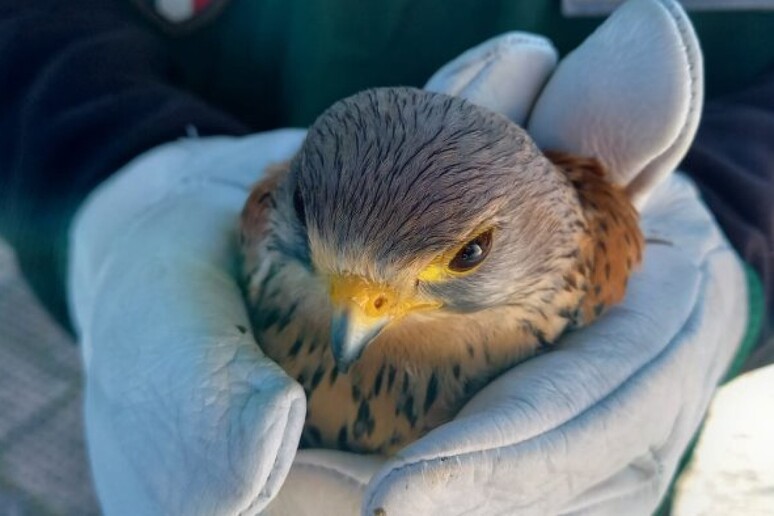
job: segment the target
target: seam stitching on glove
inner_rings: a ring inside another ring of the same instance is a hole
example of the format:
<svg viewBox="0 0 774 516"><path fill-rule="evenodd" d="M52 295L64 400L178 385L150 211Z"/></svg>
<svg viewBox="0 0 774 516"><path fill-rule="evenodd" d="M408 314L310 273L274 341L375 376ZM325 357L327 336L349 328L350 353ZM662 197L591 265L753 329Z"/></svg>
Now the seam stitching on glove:
<svg viewBox="0 0 774 516"><path fill-rule="evenodd" d="M651 158L643 167L627 187L638 185L644 174L652 167L657 166L660 161L674 152L675 148L680 146L685 140L689 131L698 126L698 121L694 121L694 114L697 108L697 86L700 80L697 74L698 65L694 48L688 43L691 39L686 21L686 16L671 0L658 0L658 4L667 11L669 18L679 37L682 53L687 64L689 84L689 93L688 108L681 125L680 130L671 144L659 154ZM649 184L645 191L651 190L653 186L653 176L651 172L645 180Z"/></svg>
<svg viewBox="0 0 774 516"><path fill-rule="evenodd" d="M518 33L507 33L500 36L501 40L491 47L482 55L475 58L462 61L447 71L442 68L437 75L443 77L458 75L476 66L478 70L473 73L472 78L461 85L445 93L456 97L475 82L479 81L481 76L488 70L495 61L502 60L504 55L513 54L517 50L524 48L553 51L553 46L542 37ZM431 79L436 77L435 74Z"/></svg>

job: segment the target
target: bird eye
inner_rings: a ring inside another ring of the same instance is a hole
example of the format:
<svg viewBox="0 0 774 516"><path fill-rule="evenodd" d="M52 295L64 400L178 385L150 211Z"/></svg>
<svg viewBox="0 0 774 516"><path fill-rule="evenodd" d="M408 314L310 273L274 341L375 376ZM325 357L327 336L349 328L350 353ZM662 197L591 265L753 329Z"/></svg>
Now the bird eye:
<svg viewBox="0 0 774 516"><path fill-rule="evenodd" d="M306 216L304 202L299 187L296 187L293 196L293 205L297 216L302 226L306 226Z"/></svg>
<svg viewBox="0 0 774 516"><path fill-rule="evenodd" d="M492 229L486 231L467 243L461 248L450 262L448 266L449 270L456 272L465 272L470 270L482 263L490 251L492 243Z"/></svg>

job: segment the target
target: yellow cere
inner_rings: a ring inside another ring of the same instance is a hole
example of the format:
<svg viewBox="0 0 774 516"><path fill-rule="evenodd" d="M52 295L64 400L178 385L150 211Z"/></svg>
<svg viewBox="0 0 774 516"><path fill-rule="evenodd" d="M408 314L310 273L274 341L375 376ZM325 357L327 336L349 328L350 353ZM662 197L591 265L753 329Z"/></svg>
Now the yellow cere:
<svg viewBox="0 0 774 516"><path fill-rule="evenodd" d="M334 305L343 308L356 308L356 315L361 315L367 318L382 318L387 317L392 319L403 316L409 312L426 309L438 308L440 303L403 295L391 287L369 281L361 277L352 275L332 276L330 286L330 296Z"/></svg>

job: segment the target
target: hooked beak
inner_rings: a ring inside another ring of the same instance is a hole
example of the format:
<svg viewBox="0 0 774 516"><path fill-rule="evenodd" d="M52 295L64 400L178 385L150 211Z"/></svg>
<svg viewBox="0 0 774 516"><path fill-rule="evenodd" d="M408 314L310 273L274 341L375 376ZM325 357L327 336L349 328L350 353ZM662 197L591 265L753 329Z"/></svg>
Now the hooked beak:
<svg viewBox="0 0 774 516"><path fill-rule="evenodd" d="M332 352L338 368L342 372L346 372L353 363L358 360L369 344L376 339L388 323L412 311L439 307L440 303L415 298L405 295L386 285L376 283L357 276L345 275L331 278L330 295L334 310L331 326L331 340Z"/></svg>
<svg viewBox="0 0 774 516"><path fill-rule="evenodd" d="M366 348L379 334L389 321L389 317L372 318L368 317L356 310L350 309L339 309L334 313L331 326L331 340L332 352L338 368L340 372L346 373L351 365L358 360Z"/></svg>

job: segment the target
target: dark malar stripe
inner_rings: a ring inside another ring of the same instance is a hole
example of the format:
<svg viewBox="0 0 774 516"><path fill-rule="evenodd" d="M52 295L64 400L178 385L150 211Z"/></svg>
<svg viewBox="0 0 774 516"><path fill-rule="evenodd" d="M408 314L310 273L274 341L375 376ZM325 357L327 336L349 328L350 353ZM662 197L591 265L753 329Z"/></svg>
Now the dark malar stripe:
<svg viewBox="0 0 774 516"><path fill-rule="evenodd" d="M329 381L332 386L336 381L339 373L338 368L334 366L331 370L330 376L330 380Z"/></svg>
<svg viewBox="0 0 774 516"><path fill-rule="evenodd" d="M402 381L401 391L403 394L407 393L409 386L409 377L408 372L404 372L403 383Z"/></svg>
<svg viewBox="0 0 774 516"><path fill-rule="evenodd" d="M410 423L411 428L415 427L417 421L417 417L414 411L414 399L413 395L410 395L402 406L401 411Z"/></svg>
<svg viewBox="0 0 774 516"><path fill-rule="evenodd" d="M424 413L426 414L436 399L437 398L438 380L437 375L433 372L428 382L425 399L424 403L423 408Z"/></svg>
<svg viewBox="0 0 774 516"><path fill-rule="evenodd" d="M324 375L325 371L323 365L319 365L313 375L311 379L310 390L314 390L318 386Z"/></svg>
<svg viewBox="0 0 774 516"><path fill-rule="evenodd" d="M275 309L268 309L264 308L258 310L256 317L256 323L257 329L262 330L266 330L270 328L275 325L278 320L280 316L278 311Z"/></svg>
<svg viewBox="0 0 774 516"><path fill-rule="evenodd" d="M301 338L297 338L288 353L288 357L293 357L297 356L303 345L303 341Z"/></svg>
<svg viewBox="0 0 774 516"><path fill-rule="evenodd" d="M465 382L464 389L464 396L469 397L476 393L479 389L481 382L473 379L470 379Z"/></svg>
<svg viewBox="0 0 774 516"><path fill-rule="evenodd" d="M549 348L551 344L546 337L544 332L538 329L534 329L534 335L538 342L540 349L544 349Z"/></svg>
<svg viewBox="0 0 774 516"><path fill-rule="evenodd" d="M389 368L387 383L387 391L390 391L393 387L397 372L396 366L390 365Z"/></svg>
<svg viewBox="0 0 774 516"><path fill-rule="evenodd" d="M291 306L285 313L278 317L277 324L277 331L282 332L287 326L291 321L299 303L295 302Z"/></svg>
<svg viewBox="0 0 774 516"><path fill-rule="evenodd" d="M348 443L347 430L346 426L342 426L339 431L337 438L338 448L344 450L348 449Z"/></svg>
<svg viewBox="0 0 774 516"><path fill-rule="evenodd" d="M322 439L321 433L318 428L312 425L307 425L304 433L307 438L307 442L312 446L321 444Z"/></svg>
<svg viewBox="0 0 774 516"><path fill-rule="evenodd" d="M564 319L570 320L570 322L573 318L573 312L569 309L571 308L563 307L557 313L558 316Z"/></svg>
<svg viewBox="0 0 774 516"><path fill-rule="evenodd" d="M353 435L356 440L361 438L364 434L371 435L375 426L375 422L371 415L369 403L365 400L362 400L359 406L357 416L353 428Z"/></svg>
<svg viewBox="0 0 774 516"><path fill-rule="evenodd" d="M374 382L373 391L373 396L378 396L381 390L385 369L385 365L382 366L377 374Z"/></svg>
<svg viewBox="0 0 774 516"><path fill-rule="evenodd" d="M272 280L279 270L279 268L276 264L272 263L269 268L264 278L262 279L259 287L260 297L259 299L262 300L264 295L268 291L269 284Z"/></svg>

